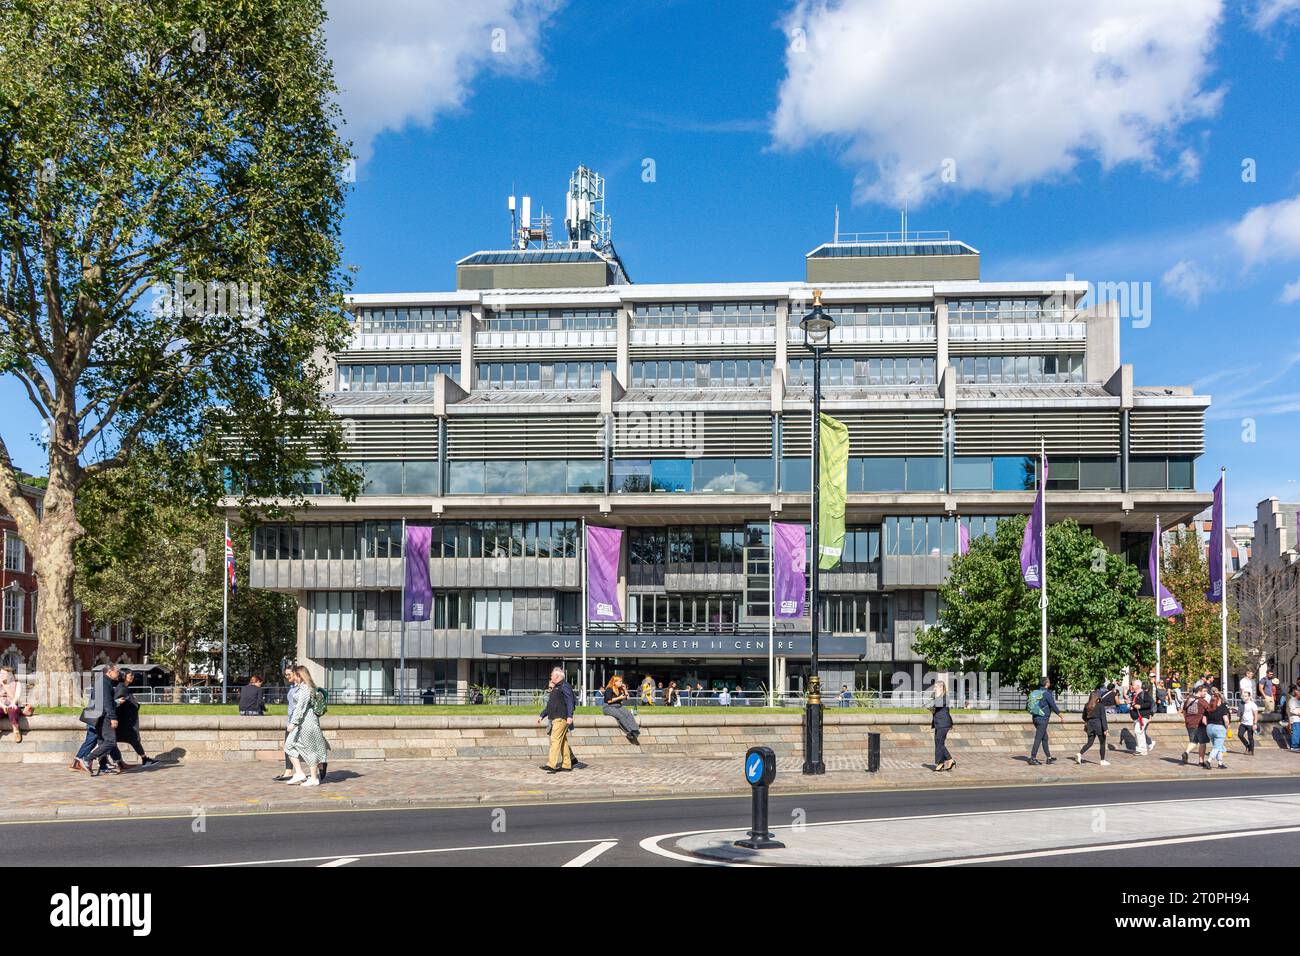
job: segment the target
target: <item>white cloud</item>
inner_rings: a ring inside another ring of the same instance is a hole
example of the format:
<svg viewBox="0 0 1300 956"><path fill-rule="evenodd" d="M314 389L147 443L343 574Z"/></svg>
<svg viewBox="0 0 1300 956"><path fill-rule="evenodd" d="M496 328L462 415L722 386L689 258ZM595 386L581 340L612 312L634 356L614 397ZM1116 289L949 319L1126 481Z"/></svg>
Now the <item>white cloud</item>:
<svg viewBox="0 0 1300 956"><path fill-rule="evenodd" d="M1284 304L1293 304L1300 301L1300 277L1294 281L1285 284L1280 297L1280 301Z"/></svg>
<svg viewBox="0 0 1300 956"><path fill-rule="evenodd" d="M1252 208L1238 223L1229 230L1247 264L1251 265L1276 259L1287 259L1300 256L1300 194L1292 198Z"/></svg>
<svg viewBox="0 0 1300 956"><path fill-rule="evenodd" d="M1217 282L1213 276L1193 261L1184 259L1179 261L1163 274L1161 282L1164 290L1194 309L1199 306L1202 295L1217 287Z"/></svg>
<svg viewBox="0 0 1300 956"><path fill-rule="evenodd" d="M1201 165L1201 157L1193 148L1187 148L1182 151L1178 158L1177 165L1179 178L1184 182L1194 182L1199 176Z"/></svg>
<svg viewBox="0 0 1300 956"><path fill-rule="evenodd" d="M1066 175L1088 156L1108 167L1132 161L1159 166L1184 123L1216 112L1223 92L1207 88L1208 61L1222 13L1222 0L1001 0L957 4L948 0L800 0L783 23L791 42L772 127L775 144L795 149L823 137L843 146L845 160L857 168L857 197L894 203L919 201L941 187L944 161L955 161L956 188L1003 194L1023 185Z"/></svg>
<svg viewBox="0 0 1300 956"><path fill-rule="evenodd" d="M1270 29L1281 21L1300 13L1300 0L1260 0L1254 11L1252 18L1252 24L1256 30L1262 32Z"/></svg>
<svg viewBox="0 0 1300 956"><path fill-rule="evenodd" d="M369 157L375 137L384 130L400 130L410 125L429 126L441 115L461 108L469 97L473 80L487 70L518 76L533 76L541 69L541 31L563 0L329 0L326 38L341 93L340 102L346 120L345 135L353 140L355 152L363 163Z"/></svg>

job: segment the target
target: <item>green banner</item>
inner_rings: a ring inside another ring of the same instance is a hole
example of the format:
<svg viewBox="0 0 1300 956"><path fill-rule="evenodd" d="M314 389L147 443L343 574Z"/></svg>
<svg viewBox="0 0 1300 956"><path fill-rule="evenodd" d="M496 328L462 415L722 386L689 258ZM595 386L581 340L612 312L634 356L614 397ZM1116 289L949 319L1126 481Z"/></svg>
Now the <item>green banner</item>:
<svg viewBox="0 0 1300 956"><path fill-rule="evenodd" d="M849 438L846 425L823 412L820 416L819 482L819 517L818 568L825 570L833 569L841 560L845 530L845 524Z"/></svg>

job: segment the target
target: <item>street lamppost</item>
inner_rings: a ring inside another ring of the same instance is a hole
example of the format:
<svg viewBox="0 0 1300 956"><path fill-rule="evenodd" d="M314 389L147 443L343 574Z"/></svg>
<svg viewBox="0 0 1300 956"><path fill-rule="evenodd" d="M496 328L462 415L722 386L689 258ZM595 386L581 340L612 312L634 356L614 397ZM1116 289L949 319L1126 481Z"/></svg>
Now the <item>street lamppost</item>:
<svg viewBox="0 0 1300 956"><path fill-rule="evenodd" d="M830 350L829 336L835 325L834 319L822 310L820 290L813 290L813 309L800 322L803 333L803 345L813 354L813 373L811 455L811 540L812 544L810 613L811 619L810 677L804 717L804 761L802 771L804 775L820 775L826 773L823 758L823 715L818 668L818 651L820 631L819 577L820 433L820 362L823 354Z"/></svg>

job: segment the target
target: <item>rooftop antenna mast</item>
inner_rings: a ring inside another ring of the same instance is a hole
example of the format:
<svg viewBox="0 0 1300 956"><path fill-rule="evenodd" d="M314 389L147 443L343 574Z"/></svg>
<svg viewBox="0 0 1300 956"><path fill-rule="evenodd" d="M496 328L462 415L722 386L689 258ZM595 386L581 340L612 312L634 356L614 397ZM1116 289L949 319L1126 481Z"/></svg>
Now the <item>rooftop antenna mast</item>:
<svg viewBox="0 0 1300 956"><path fill-rule="evenodd" d="M840 219L838 206L836 203L835 208L834 235L834 241L837 245L839 242L839 231Z"/></svg>
<svg viewBox="0 0 1300 956"><path fill-rule="evenodd" d="M612 220L605 212L605 178L581 164L571 175L566 201L564 221L570 249L588 247L600 250L612 245Z"/></svg>

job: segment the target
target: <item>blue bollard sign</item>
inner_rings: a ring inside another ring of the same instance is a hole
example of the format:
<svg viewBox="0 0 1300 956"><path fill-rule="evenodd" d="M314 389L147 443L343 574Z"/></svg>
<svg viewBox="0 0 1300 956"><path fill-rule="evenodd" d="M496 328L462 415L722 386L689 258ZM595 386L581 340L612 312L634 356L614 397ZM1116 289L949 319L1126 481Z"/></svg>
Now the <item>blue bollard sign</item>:
<svg viewBox="0 0 1300 956"><path fill-rule="evenodd" d="M783 848L784 844L777 842L768 830L768 788L776 776L776 759L773 750L768 747L757 746L749 749L745 756L743 771L746 780L752 787L752 826L747 839L736 841L734 845L751 849Z"/></svg>

